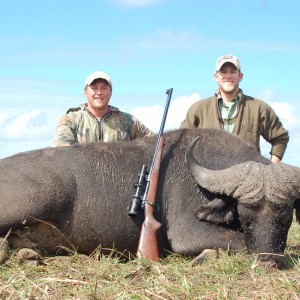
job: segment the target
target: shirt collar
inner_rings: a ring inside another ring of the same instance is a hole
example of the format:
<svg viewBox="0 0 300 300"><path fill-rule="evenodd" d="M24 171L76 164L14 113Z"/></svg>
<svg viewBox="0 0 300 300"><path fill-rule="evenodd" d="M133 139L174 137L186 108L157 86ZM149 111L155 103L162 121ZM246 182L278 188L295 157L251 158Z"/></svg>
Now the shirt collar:
<svg viewBox="0 0 300 300"><path fill-rule="evenodd" d="M231 101L235 100L234 101L238 106L242 98L243 92L240 88L236 96L236 97L231 100ZM215 93L215 96L218 103L222 98L222 97L219 89L217 89Z"/></svg>
<svg viewBox="0 0 300 300"><path fill-rule="evenodd" d="M110 112L114 111L112 112L118 112L119 110L119 108L109 105L108 104L109 109L109 113ZM87 110L87 103L82 103L81 106L83 110Z"/></svg>

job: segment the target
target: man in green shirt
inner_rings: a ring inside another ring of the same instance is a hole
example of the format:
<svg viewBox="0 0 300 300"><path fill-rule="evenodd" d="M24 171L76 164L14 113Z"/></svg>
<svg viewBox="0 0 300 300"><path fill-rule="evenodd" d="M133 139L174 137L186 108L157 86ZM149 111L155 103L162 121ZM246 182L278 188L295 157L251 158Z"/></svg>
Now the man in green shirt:
<svg viewBox="0 0 300 300"><path fill-rule="evenodd" d="M62 116L56 130L54 141L54 146L66 146L77 143L84 143L101 141L104 142L110 142L120 140L131 140L148 136L154 136L155 134L147 128L137 119L128 113L123 112L108 104L112 95L112 83L109 75L101 71L97 71L88 76L85 83L84 92L87 102L79 107L69 109L66 114Z"/></svg>
<svg viewBox="0 0 300 300"><path fill-rule="evenodd" d="M180 128L213 128L226 130L228 132L239 135L243 139L251 144L260 152L259 142L261 136L272 145L270 161L275 162L280 162L286 149L289 138L288 132L283 126L275 112L268 104L261 100L245 95L239 87L239 83L243 78L243 73L241 72L240 61L236 56L230 55L225 55L218 58L216 64L216 70L214 77L219 87L214 96L195 102L189 109L184 120L181 124Z"/></svg>

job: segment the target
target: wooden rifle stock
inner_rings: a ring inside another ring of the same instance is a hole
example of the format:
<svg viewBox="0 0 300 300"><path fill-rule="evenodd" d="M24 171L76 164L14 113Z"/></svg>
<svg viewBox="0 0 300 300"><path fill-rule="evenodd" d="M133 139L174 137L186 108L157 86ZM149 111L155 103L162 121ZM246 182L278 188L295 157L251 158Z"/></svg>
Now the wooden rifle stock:
<svg viewBox="0 0 300 300"><path fill-rule="evenodd" d="M148 197L146 200L144 208L145 215L145 219L142 225L140 237L138 246L137 255L140 258L148 258L149 260L156 261L159 259L159 252L157 238L157 230L161 227L161 223L156 220L153 215L154 213L155 201L158 183L159 176L159 172L161 161L164 143L164 137L161 136L159 142L157 151L155 159L153 166L149 188L147 192Z"/></svg>

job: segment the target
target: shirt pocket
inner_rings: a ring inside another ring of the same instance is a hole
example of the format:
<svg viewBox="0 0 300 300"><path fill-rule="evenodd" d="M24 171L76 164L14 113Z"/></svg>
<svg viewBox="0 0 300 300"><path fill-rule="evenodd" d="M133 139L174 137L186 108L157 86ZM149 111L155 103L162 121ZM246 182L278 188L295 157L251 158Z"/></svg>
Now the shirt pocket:
<svg viewBox="0 0 300 300"><path fill-rule="evenodd" d="M246 121L248 122L242 122L241 127L241 136L243 139L251 144L259 151L259 141L261 133L262 127L260 123L258 122L252 122Z"/></svg>

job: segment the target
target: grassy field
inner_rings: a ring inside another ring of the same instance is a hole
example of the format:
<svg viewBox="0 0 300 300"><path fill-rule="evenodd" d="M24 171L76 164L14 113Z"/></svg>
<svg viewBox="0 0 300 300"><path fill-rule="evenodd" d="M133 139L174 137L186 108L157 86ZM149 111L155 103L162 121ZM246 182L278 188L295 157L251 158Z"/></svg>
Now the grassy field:
<svg viewBox="0 0 300 300"><path fill-rule="evenodd" d="M43 260L43 264L36 265L19 261L14 251L11 257L4 265L0 266L0 299L103 299L201 299L205 300L216 299L300 299L300 225L293 222L289 235L286 253L289 263L289 268L285 270L278 270L260 264L255 256L251 256L241 253L234 255L221 254L219 259L205 261L202 265L190 266L191 259L172 254L167 258L159 262L150 262L146 260L132 259L125 263L116 258L111 257L104 257L97 253L90 257L74 253L67 257L48 257Z"/></svg>

